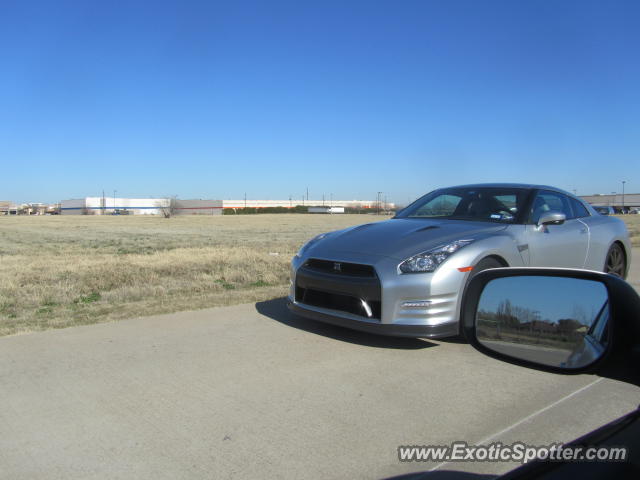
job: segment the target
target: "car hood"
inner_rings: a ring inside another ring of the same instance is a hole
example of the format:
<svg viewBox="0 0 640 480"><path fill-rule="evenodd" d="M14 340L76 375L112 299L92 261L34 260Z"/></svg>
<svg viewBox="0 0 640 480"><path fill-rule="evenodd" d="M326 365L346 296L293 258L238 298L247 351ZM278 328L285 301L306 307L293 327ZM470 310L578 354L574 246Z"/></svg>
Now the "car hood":
<svg viewBox="0 0 640 480"><path fill-rule="evenodd" d="M454 220L422 219L393 219L384 221L361 225L329 233L309 249L307 254L331 258L332 254L341 253L353 253L378 255L401 259L405 259L416 254L459 239L475 238L479 235L490 234L506 229L508 225L491 223Z"/></svg>

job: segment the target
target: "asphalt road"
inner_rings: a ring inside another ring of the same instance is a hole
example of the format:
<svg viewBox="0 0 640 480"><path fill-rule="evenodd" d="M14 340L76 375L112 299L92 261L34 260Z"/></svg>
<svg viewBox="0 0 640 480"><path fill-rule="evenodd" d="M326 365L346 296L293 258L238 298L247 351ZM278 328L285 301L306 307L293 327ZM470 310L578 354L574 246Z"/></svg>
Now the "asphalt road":
<svg viewBox="0 0 640 480"><path fill-rule="evenodd" d="M282 299L269 302L160 316L11 337L0 338L0 479L150 478L155 479L204 478L378 478L431 469L495 473L507 471L514 465L491 463L455 464L400 463L397 456L398 445L448 444L453 441L545 444L570 440L637 407L640 389L627 384L586 375L562 376L525 369L486 357L464 343L378 337L292 318ZM631 281L640 287L640 252L636 249Z"/></svg>

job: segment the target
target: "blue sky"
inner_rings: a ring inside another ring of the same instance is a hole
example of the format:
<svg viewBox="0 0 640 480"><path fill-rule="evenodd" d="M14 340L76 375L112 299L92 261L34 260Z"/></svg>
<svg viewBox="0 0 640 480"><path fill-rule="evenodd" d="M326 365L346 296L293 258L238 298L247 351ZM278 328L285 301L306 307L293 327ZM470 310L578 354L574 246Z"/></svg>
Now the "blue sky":
<svg viewBox="0 0 640 480"><path fill-rule="evenodd" d="M128 2L66 1L36 2L26 1L2 2L0 10L0 200L49 201L117 191L121 196L178 195L183 198L274 198L301 197L308 186L311 197L372 198L381 190L392 200L403 204L435 187L472 182L516 181L552 184L581 194L621 192L621 180L627 180L626 192L640 192L640 1L386 1Z"/></svg>

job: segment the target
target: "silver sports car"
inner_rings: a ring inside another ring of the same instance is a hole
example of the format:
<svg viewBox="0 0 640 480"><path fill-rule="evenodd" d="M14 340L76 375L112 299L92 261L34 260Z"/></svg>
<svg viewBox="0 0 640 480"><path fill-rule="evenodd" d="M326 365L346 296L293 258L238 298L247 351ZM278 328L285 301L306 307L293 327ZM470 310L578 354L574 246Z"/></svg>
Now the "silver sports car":
<svg viewBox="0 0 640 480"><path fill-rule="evenodd" d="M599 215L590 205L567 192L548 186L516 184L480 184L438 189L420 198L388 220L349 228L319 235L304 245L292 260L289 308L300 316L347 327L386 335L435 338L457 335L461 295L470 276L484 269L503 266L564 267L603 271L625 278L630 263L631 245L625 224L617 218Z"/></svg>

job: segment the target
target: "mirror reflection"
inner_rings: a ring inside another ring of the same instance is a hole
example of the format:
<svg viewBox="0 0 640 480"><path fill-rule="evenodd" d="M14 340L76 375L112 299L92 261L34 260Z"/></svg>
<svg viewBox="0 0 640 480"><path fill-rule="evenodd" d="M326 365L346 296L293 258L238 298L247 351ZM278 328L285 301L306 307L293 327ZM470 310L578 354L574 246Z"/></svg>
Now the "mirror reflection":
<svg viewBox="0 0 640 480"><path fill-rule="evenodd" d="M490 349L517 359L530 361L543 365L570 369L586 367L604 354L608 340L608 326L609 312L608 293L604 284L596 281L572 278L537 276L518 276L494 279L487 284L480 297L476 317L476 337L481 344Z"/></svg>

